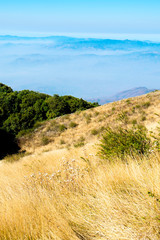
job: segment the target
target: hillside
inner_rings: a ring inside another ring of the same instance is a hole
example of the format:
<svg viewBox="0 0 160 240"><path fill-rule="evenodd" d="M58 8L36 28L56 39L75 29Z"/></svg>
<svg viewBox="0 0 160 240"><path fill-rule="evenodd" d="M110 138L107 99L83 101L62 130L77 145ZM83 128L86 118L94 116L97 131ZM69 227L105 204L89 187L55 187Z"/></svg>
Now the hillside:
<svg viewBox="0 0 160 240"><path fill-rule="evenodd" d="M109 125L114 128L117 126L128 127L135 126L140 123L145 125L149 131L154 131L158 136L159 131L160 103L160 91L156 91L145 95L112 103L92 109L76 112L72 114L59 117L53 120L47 120L31 133L19 139L22 149L28 152L23 158L23 154L9 156L0 162L0 217L1 221L0 228L0 239L13 240L27 240L31 239L58 240L134 240L148 239L159 240L160 236L159 228L160 200L160 153L157 151L151 151L149 157L140 155L135 157L129 156L125 159L117 158L113 158L111 162L106 159L101 159L97 154L99 141L101 138L105 127Z"/></svg>
<svg viewBox="0 0 160 240"><path fill-rule="evenodd" d="M105 127L110 126L116 127L120 125L130 127L138 124L142 124L146 126L149 131L156 131L156 129L159 125L160 109L160 91L155 91L142 96L132 98L111 103L84 111L78 111L75 113L69 115L65 115L61 117L51 120L45 122L31 134L27 136L20 138L21 148L30 152L39 151L48 151L52 149L57 149L77 147L82 146L87 144L96 143L100 138L104 131ZM32 141L29 140L32 138Z"/></svg>
<svg viewBox="0 0 160 240"><path fill-rule="evenodd" d="M52 119L66 114L70 114L78 110L83 110L98 106L98 103L90 103L82 99L77 98L72 96L62 96L56 95L52 96L42 93L31 91L29 90L15 91L10 87L1 83L0 84L0 136L1 134L0 143L0 159L2 159L5 155L16 152L18 148L17 143L17 137L23 135L27 132L30 132L38 126L40 121L41 122L48 119Z"/></svg>

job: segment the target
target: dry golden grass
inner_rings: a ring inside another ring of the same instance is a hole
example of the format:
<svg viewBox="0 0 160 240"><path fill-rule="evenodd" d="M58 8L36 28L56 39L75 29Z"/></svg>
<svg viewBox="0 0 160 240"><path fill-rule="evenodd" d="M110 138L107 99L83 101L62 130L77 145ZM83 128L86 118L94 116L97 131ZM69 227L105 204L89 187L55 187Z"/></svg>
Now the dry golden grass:
<svg viewBox="0 0 160 240"><path fill-rule="evenodd" d="M160 155L154 152L149 159L137 157L137 159L128 158L126 163L118 159L113 159L113 162L103 161L96 156L97 150L97 144L103 131L103 127L107 126L108 124L112 127L119 125L123 126L125 125L130 126L136 123L142 123L150 130L156 130L158 124L160 113L160 92L158 91L143 96L105 105L92 109L65 116L52 120L46 122L38 129L29 136L21 139L21 143L22 147L33 154L16 161L20 158L15 156L13 161L8 157L0 163L0 239L5 240L92 240L150 240L160 240ZM76 148L78 144L83 147Z"/></svg>
<svg viewBox="0 0 160 240"><path fill-rule="evenodd" d="M94 153L96 150L93 145L88 147L79 149L74 149L70 151L64 150L59 150L38 155L28 156L14 163L1 162L0 169L0 217L1 221L0 228L0 239L13 240L43 240L53 239L56 240L70 240L74 239L97 240L114 240L149 239L156 240L160 239L160 156L155 153L148 159L132 159L128 157L127 163L123 162L119 159L114 159L113 163L105 161L101 161Z"/></svg>
<svg viewBox="0 0 160 240"><path fill-rule="evenodd" d="M111 128L118 125L126 126L130 126L134 124L143 124L151 131L155 131L159 121L160 115L160 91L156 91L142 96L120 101L108 104L92 109L80 112L75 113L70 115L65 115L56 119L44 122L40 128L36 130L30 135L28 137L24 137L20 139L21 145L22 148L30 152L34 152L36 151L41 152L53 149L70 148L88 143L93 143L97 142L103 133L104 129L108 124ZM71 127L72 123L78 124L74 127ZM78 143L82 142L82 144Z"/></svg>

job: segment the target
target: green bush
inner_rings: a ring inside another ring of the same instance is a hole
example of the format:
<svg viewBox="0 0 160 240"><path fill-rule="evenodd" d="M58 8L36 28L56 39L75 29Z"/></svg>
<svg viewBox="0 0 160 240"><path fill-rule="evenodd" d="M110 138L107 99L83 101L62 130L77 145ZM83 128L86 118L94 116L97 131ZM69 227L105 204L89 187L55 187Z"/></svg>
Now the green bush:
<svg viewBox="0 0 160 240"><path fill-rule="evenodd" d="M133 119L132 122L133 125L136 125L137 124L137 120L135 119Z"/></svg>
<svg viewBox="0 0 160 240"><path fill-rule="evenodd" d="M108 127L101 141L99 154L100 153L101 158L113 159L115 157L124 158L125 155L130 155L134 156L135 154L139 154L146 155L149 153L151 146L151 142L150 138L147 137L147 131L145 127L141 126L137 126L136 128L126 129L124 129L121 127L114 129Z"/></svg>
<svg viewBox="0 0 160 240"><path fill-rule="evenodd" d="M59 131L62 132L66 130L68 128L63 124L61 125L59 125Z"/></svg>
<svg viewBox="0 0 160 240"><path fill-rule="evenodd" d="M43 136L41 140L41 144L44 146L49 144L50 140L47 136Z"/></svg>
<svg viewBox="0 0 160 240"><path fill-rule="evenodd" d="M92 121L91 120L92 115L90 114L88 114L84 113L84 116L86 120L87 125L88 124Z"/></svg>
<svg viewBox="0 0 160 240"><path fill-rule="evenodd" d="M70 122L69 127L71 128L75 128L78 124L74 122Z"/></svg>
<svg viewBox="0 0 160 240"><path fill-rule="evenodd" d="M95 111L94 116L98 116L100 113L97 111Z"/></svg>
<svg viewBox="0 0 160 240"><path fill-rule="evenodd" d="M18 161L25 156L31 155L29 154L31 153L22 152L18 152L20 153L9 155L8 155L2 160L4 160L9 163L17 162Z"/></svg>
<svg viewBox="0 0 160 240"><path fill-rule="evenodd" d="M132 108L132 113L135 113L135 107Z"/></svg>
<svg viewBox="0 0 160 240"><path fill-rule="evenodd" d="M36 129L42 126L43 124L44 123L38 121L34 124L33 128Z"/></svg>
<svg viewBox="0 0 160 240"><path fill-rule="evenodd" d="M148 108L151 104L149 101L147 103L146 101L143 105L144 108Z"/></svg>
<svg viewBox="0 0 160 240"><path fill-rule="evenodd" d="M117 120L124 122L126 124L127 124L129 119L128 120L127 112L122 112L118 114L118 116Z"/></svg>
<svg viewBox="0 0 160 240"><path fill-rule="evenodd" d="M96 129L92 129L91 132L92 135L96 135L100 132Z"/></svg>
<svg viewBox="0 0 160 240"><path fill-rule="evenodd" d="M84 142L79 142L75 144L74 145L75 149L76 148L84 146Z"/></svg>
<svg viewBox="0 0 160 240"><path fill-rule="evenodd" d="M60 141L61 146L62 145L66 143L65 142L62 138Z"/></svg>
<svg viewBox="0 0 160 240"><path fill-rule="evenodd" d="M127 99L126 102L128 105L132 103L131 102L130 99Z"/></svg>
<svg viewBox="0 0 160 240"><path fill-rule="evenodd" d="M140 109L141 107L142 106L138 104L134 107Z"/></svg>
<svg viewBox="0 0 160 240"><path fill-rule="evenodd" d="M75 149L76 148L81 147L85 145L85 139L82 135L77 142L77 143L74 144Z"/></svg>
<svg viewBox="0 0 160 240"><path fill-rule="evenodd" d="M146 116L142 116L141 120L144 121L146 120Z"/></svg>

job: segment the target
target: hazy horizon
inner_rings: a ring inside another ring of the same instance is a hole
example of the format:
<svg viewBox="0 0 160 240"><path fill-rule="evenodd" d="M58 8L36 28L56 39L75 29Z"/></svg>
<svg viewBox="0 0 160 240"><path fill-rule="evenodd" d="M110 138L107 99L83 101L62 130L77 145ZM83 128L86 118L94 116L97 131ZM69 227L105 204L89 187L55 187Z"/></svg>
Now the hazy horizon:
<svg viewBox="0 0 160 240"><path fill-rule="evenodd" d="M137 87L146 87L150 89L158 89L160 80L160 43L141 41L112 40L106 39L58 37L54 36L50 37L32 38L4 36L0 36L0 64L1 68L0 77L0 82L10 85L15 90L29 89L31 90L43 92L50 94L69 95L73 95L77 97L90 98L94 98L114 95L118 92Z"/></svg>
<svg viewBox="0 0 160 240"><path fill-rule="evenodd" d="M143 41L160 42L160 34L156 33L154 34L142 33L144 34L138 33L98 33L90 32L92 33L82 32L27 32L17 31L19 32L13 31L1 31L0 29L0 36L9 36L24 37L28 38L32 37L37 38L42 37L40 38L51 37L65 37L82 38L101 39L121 40L128 40L139 41Z"/></svg>
<svg viewBox="0 0 160 240"><path fill-rule="evenodd" d="M49 0L19 1L21 0L7 0L0 3L0 81L11 86L15 90L29 89L49 93L49 94L72 95L79 97L88 98L107 96L112 96L118 92L136 87L159 88L160 76L160 16L159 12L160 6L160 1L156 0L151 1L147 0L136 1L118 0L83 0L79 1L69 0L68 1L62 0L57 1ZM32 37L33 39L8 39L6 35L28 37ZM121 40L125 42L120 43L105 41L105 39ZM125 41L126 39L134 41L142 41L141 44ZM33 37L41 37L41 39L35 39Z"/></svg>

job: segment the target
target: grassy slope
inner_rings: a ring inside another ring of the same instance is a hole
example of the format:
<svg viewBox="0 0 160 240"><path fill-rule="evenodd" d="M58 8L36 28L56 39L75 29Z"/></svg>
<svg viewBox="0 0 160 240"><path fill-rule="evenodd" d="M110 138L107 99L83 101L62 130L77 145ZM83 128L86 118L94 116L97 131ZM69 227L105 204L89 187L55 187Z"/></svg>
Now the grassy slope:
<svg viewBox="0 0 160 240"><path fill-rule="evenodd" d="M97 148L95 144L99 138L98 134L94 136L90 131L94 129L100 129L108 123L112 125L123 124L121 125L130 124L136 118L140 123L145 114L147 119L142 121L150 130L156 128L159 120L160 108L159 103L160 92L155 92L147 95L132 99L131 102L125 100L99 107L93 110L89 110L66 117L59 118L55 120L58 124L65 124L69 128L63 132L60 132L58 127L52 132L52 121L46 122L41 128L41 132L37 130L29 141L23 140L26 143L22 146L28 150L35 152L31 155L25 157L18 162L10 163L3 161L0 164L0 169L1 173L0 178L0 217L1 221L0 228L0 239L27 239L54 239L59 240L82 239L89 240L94 239L99 240L136 239L160 239L160 187L160 156L155 153L148 159L129 159L127 164L118 159L114 159L114 163L109 163L101 160L96 156ZM40 146L42 142L42 132L50 138L54 138L54 141L45 146ZM85 139L85 145L81 148L72 147L82 135ZM136 107L135 112L132 112L133 107L137 105L143 106L145 102L150 102L150 106ZM128 111L127 115L129 119L124 119L119 115L123 111ZM69 127L70 121L76 122L79 125L73 128ZM65 143L63 144L59 143L62 138Z"/></svg>
<svg viewBox="0 0 160 240"><path fill-rule="evenodd" d="M27 137L21 138L21 144L22 148L26 150L31 152L38 151L46 151L56 149L73 147L79 143L93 143L97 142L102 134L104 129L107 125L114 126L120 125L125 126L132 126L135 119L138 123L143 124L150 130L155 130L158 125L160 114L160 91L156 91L139 97L132 98L129 100L124 100L104 105L96 108L74 113L75 114L67 115L63 116L56 119L44 122L37 130ZM73 122L78 125L74 128L69 125ZM45 143L46 138L49 143L44 147ZM67 129L63 130L63 124Z"/></svg>

